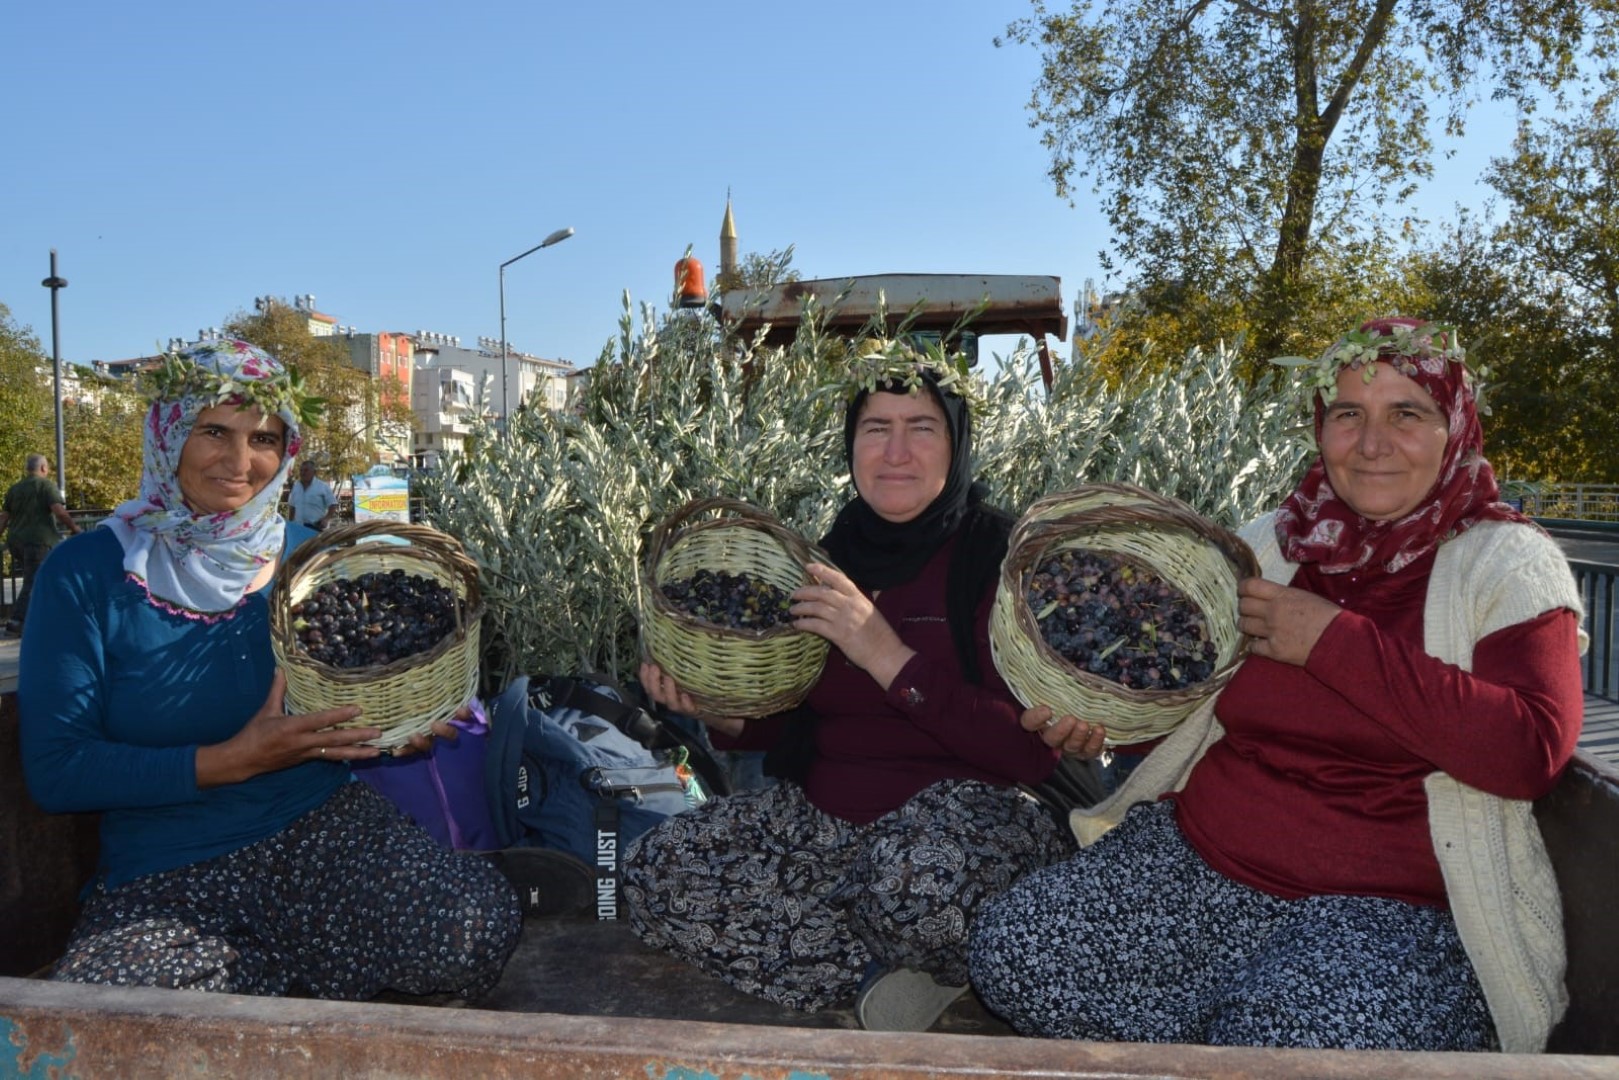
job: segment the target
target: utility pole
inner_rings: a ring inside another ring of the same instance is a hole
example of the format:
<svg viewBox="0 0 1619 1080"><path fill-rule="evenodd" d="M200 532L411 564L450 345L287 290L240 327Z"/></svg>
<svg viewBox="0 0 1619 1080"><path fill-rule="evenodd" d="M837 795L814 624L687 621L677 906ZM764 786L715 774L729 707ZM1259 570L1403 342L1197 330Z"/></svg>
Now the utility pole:
<svg viewBox="0 0 1619 1080"><path fill-rule="evenodd" d="M62 365L59 341L58 292L68 286L67 280L59 276L57 270L57 251L53 247L50 251L50 275L40 283L51 291L51 315L54 382L54 408L57 487L65 500L67 492L65 481L65 449L62 386Z"/></svg>

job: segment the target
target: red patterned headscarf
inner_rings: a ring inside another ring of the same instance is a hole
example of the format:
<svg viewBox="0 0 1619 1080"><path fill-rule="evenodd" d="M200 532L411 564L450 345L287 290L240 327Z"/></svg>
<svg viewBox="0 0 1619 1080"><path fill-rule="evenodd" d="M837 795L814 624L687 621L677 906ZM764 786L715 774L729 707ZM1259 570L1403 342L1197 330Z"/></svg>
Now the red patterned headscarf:
<svg viewBox="0 0 1619 1080"><path fill-rule="evenodd" d="M1372 521L1360 515L1335 494L1320 456L1275 515L1276 536L1286 558L1295 563L1316 563L1324 574L1361 570L1395 573L1480 520L1528 521L1500 499L1494 472L1484 456L1475 398L1463 351L1451 329L1408 318L1394 317L1369 321L1353 334L1345 335L1315 363L1314 430L1319 444L1327 405L1335 395L1337 375L1346 367L1374 376L1374 364L1384 362L1421 385L1436 402L1448 421L1448 437L1436 483L1419 506L1398 520Z"/></svg>

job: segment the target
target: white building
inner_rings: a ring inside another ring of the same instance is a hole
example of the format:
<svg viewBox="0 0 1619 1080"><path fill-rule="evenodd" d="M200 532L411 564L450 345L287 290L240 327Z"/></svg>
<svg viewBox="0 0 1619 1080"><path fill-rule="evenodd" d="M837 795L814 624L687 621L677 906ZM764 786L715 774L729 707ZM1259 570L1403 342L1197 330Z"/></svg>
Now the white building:
<svg viewBox="0 0 1619 1080"><path fill-rule="evenodd" d="M436 469L446 455L462 452L478 414L478 381L472 373L460 369L436 364L432 366L418 366L412 374L412 410L417 419L411 455L417 468Z"/></svg>
<svg viewBox="0 0 1619 1080"><path fill-rule="evenodd" d="M567 376L576 370L570 361L545 359L513 349L508 341L504 384L499 339L478 338L476 348L462 347L460 338L417 330L415 337L418 350L437 350L433 366L450 367L471 373L479 384L489 387L485 405L503 422L503 404L513 412L526 403L531 406L560 410L567 406Z"/></svg>

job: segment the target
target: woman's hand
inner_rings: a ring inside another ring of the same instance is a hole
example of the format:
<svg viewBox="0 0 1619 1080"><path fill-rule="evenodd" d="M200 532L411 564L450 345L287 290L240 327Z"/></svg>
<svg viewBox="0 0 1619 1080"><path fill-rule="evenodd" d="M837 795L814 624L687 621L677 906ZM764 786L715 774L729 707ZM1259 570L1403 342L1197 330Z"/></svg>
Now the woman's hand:
<svg viewBox="0 0 1619 1080"><path fill-rule="evenodd" d="M1341 609L1330 601L1307 591L1280 585L1262 578L1248 578L1239 584L1239 630L1251 638L1251 650L1255 655L1302 667L1314 646Z"/></svg>
<svg viewBox="0 0 1619 1080"><path fill-rule="evenodd" d="M794 627L822 636L838 647L850 661L865 670L886 690L915 652L905 644L872 603L846 575L827 564L809 563L806 568L817 583L801 587L792 593Z"/></svg>
<svg viewBox="0 0 1619 1080"><path fill-rule="evenodd" d="M740 735L745 725L745 718L713 716L702 711L693 699L668 675L657 664L644 660L639 667L639 680L643 688L652 700L671 710L697 719L705 725L725 735L733 737Z"/></svg>
<svg viewBox="0 0 1619 1080"><path fill-rule="evenodd" d="M1105 748L1106 732L1104 726L1079 720L1072 716L1056 716L1050 707L1042 705L1025 710L1019 718L1020 725L1027 731L1035 732L1047 746L1061 750L1066 755L1083 760L1092 760L1100 756Z"/></svg>
<svg viewBox="0 0 1619 1080"><path fill-rule="evenodd" d="M201 788L221 786L312 760L356 761L379 756L378 748L358 745L380 737L381 731L375 728L335 728L337 724L351 721L362 713L357 705L299 715L284 715L285 675L278 668L273 677L270 692L261 708L236 734L224 742L197 748L195 765L197 785Z"/></svg>
<svg viewBox="0 0 1619 1080"><path fill-rule="evenodd" d="M457 741L460 731L449 721L440 721L433 724L428 732L411 736L406 743L393 748L390 752L395 757L408 756L413 754L431 752L435 740ZM452 720L464 721L470 719L472 714L470 704L464 705L453 714Z"/></svg>

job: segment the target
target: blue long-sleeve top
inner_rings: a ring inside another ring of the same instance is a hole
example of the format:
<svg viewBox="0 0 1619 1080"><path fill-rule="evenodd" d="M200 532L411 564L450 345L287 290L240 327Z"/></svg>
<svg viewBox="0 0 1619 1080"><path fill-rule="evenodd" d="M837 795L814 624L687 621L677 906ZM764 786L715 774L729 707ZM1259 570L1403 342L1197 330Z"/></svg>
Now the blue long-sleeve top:
<svg viewBox="0 0 1619 1080"><path fill-rule="evenodd" d="M122 569L122 549L110 530L96 529L58 544L38 572L22 646L18 693L22 762L30 794L48 812L102 812L99 876L110 888L140 876L212 858L269 837L324 801L352 775L345 763L313 761L207 790L196 785L196 748L224 741L237 733L264 703L275 671L268 624L268 586L249 595L231 618L209 623L160 610ZM313 534L309 529L288 526L287 551Z"/></svg>

